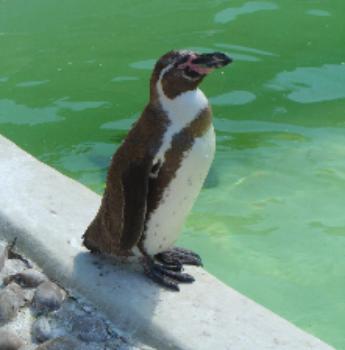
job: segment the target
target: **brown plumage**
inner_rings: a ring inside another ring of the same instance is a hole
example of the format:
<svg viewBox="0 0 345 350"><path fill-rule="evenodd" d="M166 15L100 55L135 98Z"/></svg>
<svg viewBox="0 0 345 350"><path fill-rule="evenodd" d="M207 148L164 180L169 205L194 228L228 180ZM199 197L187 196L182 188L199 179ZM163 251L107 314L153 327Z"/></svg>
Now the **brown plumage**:
<svg viewBox="0 0 345 350"><path fill-rule="evenodd" d="M135 232L143 230L146 212L149 176L153 165L153 160L161 144L164 131L168 123L167 119L164 113L148 105L140 118L135 124L113 157L110 165L101 206L95 218L89 226L84 236L84 245L92 251L99 251L103 253L118 255L130 255L130 250L137 242L140 237ZM157 124L157 119L161 121Z"/></svg>

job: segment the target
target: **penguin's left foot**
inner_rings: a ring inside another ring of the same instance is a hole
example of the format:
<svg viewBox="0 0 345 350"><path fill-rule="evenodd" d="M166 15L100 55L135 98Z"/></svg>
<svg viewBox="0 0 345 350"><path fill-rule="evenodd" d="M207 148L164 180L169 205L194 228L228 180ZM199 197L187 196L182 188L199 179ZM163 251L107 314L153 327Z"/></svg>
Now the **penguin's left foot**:
<svg viewBox="0 0 345 350"><path fill-rule="evenodd" d="M203 266L203 264L200 256L192 251L187 249L176 247L173 248L167 251L160 253L155 256L156 259L165 265L184 265L184 264L188 265Z"/></svg>
<svg viewBox="0 0 345 350"><path fill-rule="evenodd" d="M181 272L181 269L175 265L171 264L162 264L157 262L150 258L146 258L145 264L144 266L144 270L147 276L154 281L162 286L171 290L178 291L180 290L178 284L181 283L190 283L194 282L194 277L186 273Z"/></svg>

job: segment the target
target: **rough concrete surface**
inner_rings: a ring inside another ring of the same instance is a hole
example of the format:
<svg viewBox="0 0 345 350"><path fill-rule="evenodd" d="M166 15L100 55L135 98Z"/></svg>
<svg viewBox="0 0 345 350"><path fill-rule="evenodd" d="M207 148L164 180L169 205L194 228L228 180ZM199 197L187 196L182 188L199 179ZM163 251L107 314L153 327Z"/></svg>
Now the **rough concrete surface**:
<svg viewBox="0 0 345 350"><path fill-rule="evenodd" d="M5 138L0 137L0 235L8 239L18 238L18 247L37 263L50 278L86 297L109 317L118 327L131 336L159 349L207 350L212 349L235 350L271 349L302 350L332 349L329 345L295 327L295 326L225 285L202 269L196 268L187 269L196 278L196 282L190 285L181 285L181 291L177 293L165 290L147 280L138 268L118 263L112 259L93 256L82 247L80 237L99 207L100 197L77 182L64 176L21 150Z"/></svg>

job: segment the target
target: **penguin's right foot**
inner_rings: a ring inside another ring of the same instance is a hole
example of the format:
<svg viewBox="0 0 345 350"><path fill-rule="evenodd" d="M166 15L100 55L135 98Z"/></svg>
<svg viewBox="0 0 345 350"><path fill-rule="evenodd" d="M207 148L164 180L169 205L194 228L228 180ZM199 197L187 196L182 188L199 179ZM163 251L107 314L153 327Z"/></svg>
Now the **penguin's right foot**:
<svg viewBox="0 0 345 350"><path fill-rule="evenodd" d="M164 287L171 290L178 291L180 290L178 284L181 283L190 283L194 282L194 277L186 273L181 272L183 266L171 264L162 264L153 260L152 258L147 257L144 266L144 270L146 274L150 279Z"/></svg>
<svg viewBox="0 0 345 350"><path fill-rule="evenodd" d="M186 265L203 266L201 258L198 254L193 252L193 251L183 248L177 247L175 247L171 249L163 252L156 255L155 258L164 264L180 264L181 266L185 264Z"/></svg>

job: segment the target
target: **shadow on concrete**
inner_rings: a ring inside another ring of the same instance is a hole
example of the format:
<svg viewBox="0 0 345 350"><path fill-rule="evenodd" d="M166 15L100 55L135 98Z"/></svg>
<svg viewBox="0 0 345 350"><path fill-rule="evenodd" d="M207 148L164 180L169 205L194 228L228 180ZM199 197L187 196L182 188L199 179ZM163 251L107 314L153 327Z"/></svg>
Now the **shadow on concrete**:
<svg viewBox="0 0 345 350"><path fill-rule="evenodd" d="M159 301L162 290L159 286L151 282L144 274L141 267L138 262L121 262L116 258L107 256L91 254L90 252L86 251L77 254L74 259L74 266L71 280L76 282L75 286L70 286L76 289L91 301L94 305L98 307L122 330L134 338L139 339L149 345L160 347L162 346L162 333L158 325L154 321L156 306ZM166 347L168 350L176 347Z"/></svg>

